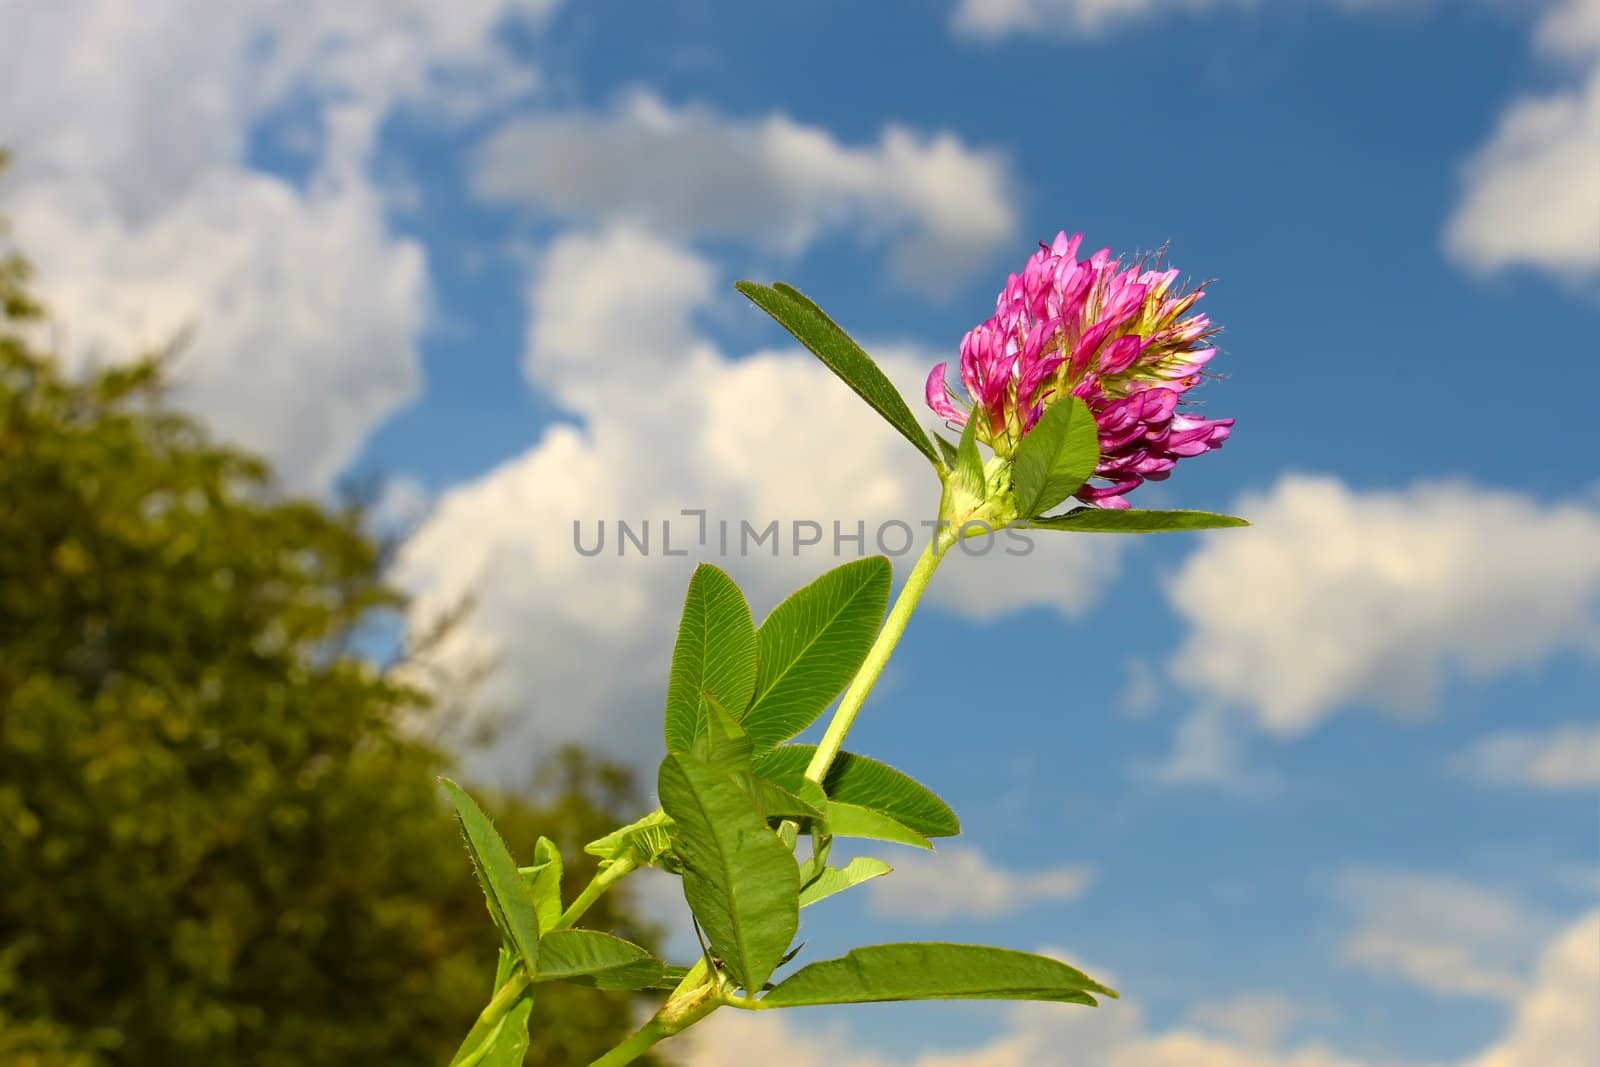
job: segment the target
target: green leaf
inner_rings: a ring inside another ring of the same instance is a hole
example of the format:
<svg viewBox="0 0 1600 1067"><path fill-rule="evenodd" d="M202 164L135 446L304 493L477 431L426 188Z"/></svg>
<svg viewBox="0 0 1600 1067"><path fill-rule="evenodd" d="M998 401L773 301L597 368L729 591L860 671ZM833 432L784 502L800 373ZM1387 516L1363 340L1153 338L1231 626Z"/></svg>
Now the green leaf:
<svg viewBox="0 0 1600 1067"><path fill-rule="evenodd" d="M827 830L832 836L872 839L902 844L931 851L932 845L926 838L889 815L853 804L830 800L827 806L826 821Z"/></svg>
<svg viewBox="0 0 1600 1067"><path fill-rule="evenodd" d="M826 778L824 788L829 797L886 814L925 837L946 837L960 834L960 824L955 812L935 793L895 768L866 757L846 752L837 757ZM754 767L756 773L792 791L797 791L817 747L810 745L784 745L759 758Z"/></svg>
<svg viewBox="0 0 1600 1067"><path fill-rule="evenodd" d="M777 985L762 1000L769 1007L918 1000L987 999L1050 1001L1095 1005L1094 992L1115 998L1118 994L1066 964L1047 957L1000 948L940 943L902 943L856 948L841 958L810 964Z"/></svg>
<svg viewBox="0 0 1600 1067"><path fill-rule="evenodd" d="M519 869L519 873L533 902L539 927L543 931L553 930L562 913L561 884L563 873L563 862L557 845L542 835L535 845L535 864Z"/></svg>
<svg viewBox="0 0 1600 1067"><path fill-rule="evenodd" d="M667 965L664 969L662 977L646 989L653 991L673 991L689 973L691 969L687 966Z"/></svg>
<svg viewBox="0 0 1600 1067"><path fill-rule="evenodd" d="M803 796L753 774L747 774L735 777L755 802L757 807L767 819L820 820L824 818L825 797L822 803L814 803Z"/></svg>
<svg viewBox="0 0 1600 1067"><path fill-rule="evenodd" d="M669 751L687 751L700 731L703 720L702 695L708 693L726 708L743 711L748 705L755 687L757 670L755 629L749 607L734 581L716 567L703 564L696 569L689 584L672 659L665 711L665 740Z"/></svg>
<svg viewBox="0 0 1600 1067"><path fill-rule="evenodd" d="M676 871L678 865L672 851L671 830L674 821L660 809L587 845L584 852L600 857L604 866L624 858L631 858L637 866L659 865L668 870Z"/></svg>
<svg viewBox="0 0 1600 1067"><path fill-rule="evenodd" d="M975 409L965 426L958 447L955 461L946 487L953 509L949 511L942 509L943 514L965 514L987 497L987 486L983 460L976 443L976 425L982 413Z"/></svg>
<svg viewBox="0 0 1600 1067"><path fill-rule="evenodd" d="M798 927L799 872L794 856L771 829L747 793L731 776L682 754L670 754L660 766L658 792L666 812L674 819L676 852L682 863L685 898L714 950L738 984L752 993L762 988L782 958Z"/></svg>
<svg viewBox="0 0 1600 1067"><path fill-rule="evenodd" d="M931 461L937 467L941 467L940 460L923 429L902 396L867 353L812 301L792 286L782 283L769 287L742 280L735 287L786 329Z"/></svg>
<svg viewBox="0 0 1600 1067"><path fill-rule="evenodd" d="M530 1016L534 1005L531 993L524 995L499 1023L482 1058L477 1061L477 1067L524 1067L530 1043Z"/></svg>
<svg viewBox="0 0 1600 1067"><path fill-rule="evenodd" d="M954 468L957 459L958 450L956 445L940 434L934 432L933 439L944 462L945 468Z"/></svg>
<svg viewBox="0 0 1600 1067"><path fill-rule="evenodd" d="M758 678L754 699L742 722L760 754L798 733L815 721L851 679L866 656L876 636L887 605L893 569L886 558L877 556L853 561L824 574L786 599L767 617L758 631Z"/></svg>
<svg viewBox="0 0 1600 1067"><path fill-rule="evenodd" d="M537 972L539 937L539 926L533 902L522 881L516 864L504 842L473 799L451 780L441 779L455 806L473 864L486 897L491 915L503 936L520 954L530 974Z"/></svg>
<svg viewBox="0 0 1600 1067"><path fill-rule="evenodd" d="M529 1020L533 1004L531 988L522 994L506 1012L494 1020L486 1022L480 1018L469 1031L450 1063L451 1067L522 1067L529 1047Z"/></svg>
<svg viewBox="0 0 1600 1067"><path fill-rule="evenodd" d="M702 709L698 733L689 749L690 754L701 761L731 772L747 772L752 765L753 744L743 726L719 701L707 693L702 695Z"/></svg>
<svg viewBox="0 0 1600 1067"><path fill-rule="evenodd" d="M870 857L856 857L843 868L827 867L809 884L800 893L800 907L804 908L861 883L891 873L892 869L886 862Z"/></svg>
<svg viewBox="0 0 1600 1067"><path fill-rule="evenodd" d="M1048 407L1036 425L1024 436L1015 453L1014 480L1018 513L1024 517L1039 515L1061 503L1082 487L1095 470L1100 458L1097 424L1086 403L1081 398L1069 396Z"/></svg>
<svg viewBox="0 0 1600 1067"><path fill-rule="evenodd" d="M799 797L820 812L825 810L827 802L827 795L822 786L803 777L803 772L797 783L789 788Z"/></svg>
<svg viewBox="0 0 1600 1067"><path fill-rule="evenodd" d="M1204 530L1250 526L1249 522L1241 518L1208 512L1183 510L1157 511L1079 507L1059 516L1028 519L1024 527L1077 532L1094 532L1131 534Z"/></svg>
<svg viewBox="0 0 1600 1067"><path fill-rule="evenodd" d="M538 981L560 980L573 981L603 989L630 990L649 988L660 982L664 975L664 964L645 948L612 935L592 930L558 930L546 934L542 940Z"/></svg>

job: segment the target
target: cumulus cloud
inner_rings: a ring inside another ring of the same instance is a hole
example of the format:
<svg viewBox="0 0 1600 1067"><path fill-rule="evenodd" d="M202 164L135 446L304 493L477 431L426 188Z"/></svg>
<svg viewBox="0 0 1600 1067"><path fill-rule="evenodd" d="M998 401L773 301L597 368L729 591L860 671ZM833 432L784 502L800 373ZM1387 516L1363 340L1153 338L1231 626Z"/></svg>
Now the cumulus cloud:
<svg viewBox="0 0 1600 1067"><path fill-rule="evenodd" d="M927 1053L907 1059L854 1051L842 1030L827 1031L818 1038L785 1013L720 1013L692 1032L688 1062L693 1067L759 1063L772 1067L820 1067L825 1064L847 1067L1029 1067L1062 1062L1063 1050L1069 1050L1073 1067L1380 1067L1370 1061L1363 1064L1316 1045L1283 1050L1255 1048L1191 1025L1154 1033L1146 1028L1143 1008L1127 1000L1107 1003L1097 1009L1045 1004L1021 1004L1008 1011L1006 1030L991 1042L971 1049Z"/></svg>
<svg viewBox="0 0 1600 1067"><path fill-rule="evenodd" d="M1600 1013L1594 1009L1600 988L1600 911L1594 911L1569 927L1543 954L1531 989L1518 1005L1509 1033L1482 1054L1469 1060L1464 1067L1586 1067L1600 1061Z"/></svg>
<svg viewBox="0 0 1600 1067"><path fill-rule="evenodd" d="M177 366L179 396L223 434L270 455L292 489L324 489L376 424L416 395L420 381L417 341L428 315L427 273L421 245L389 233L382 195L367 174L376 126L399 105L428 101L444 75L453 100L515 78L515 65L495 46L493 30L514 13L536 18L549 3L483 0L447 5L411 2L197 4L166 0L131 7L115 0L70 0L49 4L0 0L0 127L18 159L0 200L20 243L39 265L41 291L62 324L59 341L69 359L126 360L188 328L192 338ZM310 106L311 178L295 184L250 167L247 150L258 125L291 103Z"/></svg>
<svg viewBox="0 0 1600 1067"><path fill-rule="evenodd" d="M1203 1002L1190 1009L1189 1018L1198 1025L1231 1037L1251 1048L1268 1049L1277 1047L1288 1029L1304 1017L1305 1011L1293 1000L1278 994L1251 994L1220 1001Z"/></svg>
<svg viewBox="0 0 1600 1067"><path fill-rule="evenodd" d="M1537 947L1549 933L1549 924L1510 897L1457 879L1403 872L1356 870L1345 873L1338 889L1356 913L1356 927L1342 946L1346 961L1384 976L1396 976L1435 993L1515 1002L1526 990L1525 972Z"/></svg>
<svg viewBox="0 0 1600 1067"><path fill-rule="evenodd" d="M1034 871L1013 871L995 865L977 848L954 848L937 853L911 855L895 861L895 876L869 883L871 906L875 914L900 920L934 922L957 917L994 918L1011 915L1041 903L1071 901L1082 895L1093 881L1093 871L1083 867L1058 867Z"/></svg>
<svg viewBox="0 0 1600 1067"><path fill-rule="evenodd" d="M779 1013L768 1013L770 1018L752 1013L723 1011L691 1030L681 1038L677 1054L689 1067L747 1067L751 1064L762 1064L768 1067L894 1067L890 1060L851 1048L849 1032L838 1026L826 1027L802 1026Z"/></svg>
<svg viewBox="0 0 1600 1067"><path fill-rule="evenodd" d="M1514 267L1538 268L1563 277L1592 276L1600 271L1600 0L1563 0L1548 9L1535 27L1535 43L1540 51L1579 68L1578 83L1555 93L1518 98L1503 111L1491 136L1463 165L1463 193L1446 226L1446 249L1457 262L1484 273Z"/></svg>
<svg viewBox="0 0 1600 1067"><path fill-rule="evenodd" d="M1143 20L1174 13L1199 13L1226 6L1248 6L1253 0L961 0L954 13L953 26L960 33L981 38L996 38L1019 33L1041 33L1070 37L1094 37Z"/></svg>
<svg viewBox="0 0 1600 1067"><path fill-rule="evenodd" d="M1247 766L1245 740L1246 726L1222 706L1207 706L1189 713L1178 723L1170 752L1160 759L1136 765L1136 772L1158 784L1176 786L1217 786L1241 793L1260 793L1277 788L1280 784L1276 776Z"/></svg>
<svg viewBox="0 0 1600 1067"><path fill-rule="evenodd" d="M1354 1058L1322 1044L1284 1045L1282 1028L1303 1015L1297 1005L1272 995L1195 1008L1189 1024L1157 1032L1146 1025L1143 1009L1133 1001L1112 1002L1093 1010L1042 1004L1019 1005L1008 1011L1006 1029L989 1043L970 1049L898 1058L856 1051L845 1030L835 1028L816 1033L786 1013L719 1013L691 1033L687 1063L699 1067L755 1063L776 1067L1021 1067L1061 1062L1063 1049L1070 1049L1074 1067L1398 1067L1402 1060L1368 1056ZM1460 1067L1586 1067L1600 1058L1600 1017L1594 1010L1596 990L1600 988L1600 911L1593 911L1571 924L1545 947L1532 980L1515 1005L1508 1032L1487 1049L1458 1061Z"/></svg>
<svg viewBox="0 0 1600 1067"><path fill-rule="evenodd" d="M1176 678L1197 692L1250 709L1261 726L1282 736L1303 733L1340 708L1364 705L1413 714L1431 707L1445 678L1485 679L1528 667L1563 652L1596 652L1600 642L1600 508L1577 502L1547 504L1519 494L1458 483L1421 484L1406 490L1356 491L1331 478L1287 475L1267 492L1246 496L1236 506L1255 526L1206 540L1165 584L1168 598L1189 631L1169 667Z"/></svg>
<svg viewBox="0 0 1600 1067"><path fill-rule="evenodd" d="M1458 757L1457 766L1468 775L1490 784L1524 786L1550 790L1591 789L1600 785L1600 726L1591 723L1566 725L1541 732L1501 732L1482 738Z"/></svg>
<svg viewBox="0 0 1600 1067"><path fill-rule="evenodd" d="M1547 6L1545 13L1535 26L1535 44L1542 50L1554 56L1579 59L1600 55L1600 4L1592 0L1558 0Z"/></svg>
<svg viewBox="0 0 1600 1067"><path fill-rule="evenodd" d="M490 199L528 204L540 212L566 219L628 223L678 240L733 237L797 252L828 231L854 231L889 244L892 266L905 282L937 290L984 261L999 246L1012 239L1018 226L1005 161L994 152L971 148L948 132L926 135L895 125L886 126L875 144L843 144L828 131L776 113L763 118L737 118L698 106L675 107L644 90L621 100L609 114L551 114L528 117L508 124L483 147L473 176L477 193Z"/></svg>
<svg viewBox="0 0 1600 1067"><path fill-rule="evenodd" d="M530 284L526 375L582 423L553 427L533 449L446 493L400 555L400 578L416 593L419 622L475 593L475 610L439 651L446 662L497 662L482 698L508 715L498 759L530 762L537 747L571 738L639 759L659 749L659 703L683 588L697 558L712 558L744 584L758 619L789 591L835 563L833 522L846 537L865 525L866 543L841 542L843 555L877 551L876 535L890 519L917 525L936 510L938 485L926 462L808 354L785 348L730 359L696 331L694 318L725 290L708 261L693 252L623 226L596 233L569 233L547 248ZM1039 604L1080 612L1115 571L1118 548L1107 539L1041 538L1032 558L960 556L945 564L930 596L945 607L980 614ZM909 392L933 359L908 346L869 345L895 382ZM652 523L652 555L618 554L617 519ZM759 530L775 519L782 526L779 552L744 541L752 556L741 559L741 520ZM792 523L818 522L823 543L796 553ZM605 551L587 558L574 548L574 520L580 520L584 548L593 549L600 519L608 524ZM613 279L644 270L652 286L619 292ZM1072 578L1043 587L1027 578L1041 565ZM687 557L663 556L662 520L671 520L672 549ZM685 508L706 510L706 544L699 543L699 519L680 515ZM719 521L729 521L729 553L721 553Z"/></svg>
<svg viewBox="0 0 1600 1067"><path fill-rule="evenodd" d="M169 207L136 226L119 215L104 189L88 183L65 186L28 185L7 201L21 246L33 253L57 328L51 332L69 364L128 359L187 335L174 364L178 398L231 440L267 452L290 488L313 489L329 485L378 422L417 395L421 378L415 342L427 315L426 268L420 246L388 235L377 198L363 179L325 183L303 194L276 177L220 168Z"/></svg>

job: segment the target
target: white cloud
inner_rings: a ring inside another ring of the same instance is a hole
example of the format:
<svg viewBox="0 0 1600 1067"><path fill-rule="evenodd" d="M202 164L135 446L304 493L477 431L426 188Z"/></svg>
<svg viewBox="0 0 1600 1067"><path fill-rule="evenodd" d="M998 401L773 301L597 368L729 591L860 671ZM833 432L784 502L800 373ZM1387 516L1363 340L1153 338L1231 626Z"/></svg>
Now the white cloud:
<svg viewBox="0 0 1600 1067"><path fill-rule="evenodd" d="M230 439L269 453L285 482L296 489L326 487L352 457L372 427L416 395L421 380L415 341L427 314L426 272L421 247L387 235L376 196L362 179L336 183L302 194L277 178L223 168L193 186L185 197L137 227L120 218L103 189L87 183L70 186L29 184L7 201L19 240L36 261L57 328L57 342L71 364L90 359L114 363L164 345L186 330L190 336L174 364L178 398Z"/></svg>
<svg viewBox="0 0 1600 1067"><path fill-rule="evenodd" d="M1460 263L1483 272L1521 266L1539 268L1561 276L1591 275L1600 270L1600 115L1600 70L1599 66L1582 87L1560 93L1515 101L1502 115L1493 136L1465 163L1463 198L1447 224L1446 243L1450 255Z"/></svg>
<svg viewBox="0 0 1600 1067"><path fill-rule="evenodd" d="M1197 1024L1230 1037L1251 1048L1270 1049L1277 1047L1288 1029L1303 1018L1305 1014L1301 1007L1292 1000L1279 994L1253 994L1220 1001L1197 1004L1189 1012L1190 1019Z"/></svg>
<svg viewBox="0 0 1600 1067"><path fill-rule="evenodd" d="M1547 6L1545 13L1535 26L1535 44L1540 50L1557 57L1582 59L1600 55L1600 4L1593 0L1558 0Z"/></svg>
<svg viewBox="0 0 1600 1067"><path fill-rule="evenodd" d="M1494 133L1465 163L1463 196L1446 225L1445 243L1450 256L1471 269L1488 272L1514 267L1533 267L1564 277L1591 276L1600 271L1600 0L1567 0L1549 8L1535 27L1535 44L1542 52L1587 68L1578 85L1552 94L1524 97L1512 102L1500 117Z"/></svg>
<svg viewBox="0 0 1600 1067"><path fill-rule="evenodd" d="M1589 789L1600 786L1600 724L1571 724L1543 732L1502 732L1481 739L1459 757L1458 766L1469 775L1491 784L1530 786L1545 789Z"/></svg>
<svg viewBox="0 0 1600 1067"><path fill-rule="evenodd" d="M706 259L624 227L597 234L568 234L548 248L531 284L527 375L584 424L552 428L537 445L480 478L447 492L400 556L401 578L417 594L416 617L424 620L476 591L476 610L440 651L447 662L498 661L482 696L515 718L500 742L501 758L521 760L540 744L575 738L640 760L659 751L659 707L682 593L696 557L717 554L717 519L731 520L733 558L718 559L745 586L758 619L786 593L833 564L831 522L866 523L869 541L885 518L918 523L937 509L938 483L923 459L808 354L786 349L730 360L695 331L693 318L721 289ZM940 571L930 600L982 615L1036 603L1080 611L1114 574L1118 547L1104 539L1043 538L1031 558L952 558ZM934 359L907 347L872 344L875 356L908 394ZM784 523L782 555L738 559L739 521ZM652 519L652 557L617 557L615 522ZM822 522L826 543L795 558L787 525L796 519ZM593 545L598 519L608 523L606 552L587 559L574 550L572 520L582 519L585 545ZM698 523L678 516L682 508L705 508L710 522L707 550L692 543ZM693 549L691 558L662 557L660 520L674 517L674 550ZM1036 581L1042 567L1054 576L1047 587ZM620 285L629 278L648 278L649 285Z"/></svg>
<svg viewBox="0 0 1600 1067"><path fill-rule="evenodd" d="M1342 946L1346 961L1381 975L1398 977L1436 993L1514 1002L1526 989L1525 974L1536 947L1548 932L1548 923L1508 896L1451 878L1390 871L1357 870L1345 873L1338 888L1357 914L1357 926Z"/></svg>
<svg viewBox="0 0 1600 1067"><path fill-rule="evenodd" d="M886 1059L852 1048L848 1032L836 1025L830 1027L802 1026L780 1013L759 1014L723 1010L676 1040L676 1045L662 1046L688 1067L748 1067L752 1063L769 1067L894 1067Z"/></svg>
<svg viewBox="0 0 1600 1067"><path fill-rule="evenodd" d="M953 23L958 32L981 38L997 38L1017 33L1040 33L1071 37L1093 37L1148 19L1172 13L1200 13L1224 6L1247 6L1254 0L961 0L953 16Z"/></svg>
<svg viewBox="0 0 1600 1067"><path fill-rule="evenodd" d="M1467 1063L1464 1067L1590 1067L1600 1060L1600 1012L1595 1011L1600 992L1600 911L1593 911L1570 927L1544 952L1532 988L1518 1006L1510 1031L1501 1041Z"/></svg>
<svg viewBox="0 0 1600 1067"><path fill-rule="evenodd" d="M1353 1058L1321 1044L1283 1046L1282 1027L1303 1014L1294 1003L1270 996L1195 1008L1194 1023L1161 1032L1148 1029L1141 1006L1131 1001L1109 1002L1096 1010L1034 1003L1010 1008L1006 1030L991 1042L971 1049L898 1058L858 1051L845 1030L835 1028L816 1033L798 1017L780 1011L760 1014L723 1011L689 1033L686 1062L693 1067L720 1067L757 1062L769 1067L1025 1067L1063 1062L1063 1050L1069 1050L1073 1067L1399 1067L1401 1060L1382 1057ZM1600 1015L1593 1009L1600 986L1600 910L1579 919L1550 943L1504 1037L1484 1051L1460 1061L1460 1067L1586 1067L1600 1059Z"/></svg>
<svg viewBox="0 0 1600 1067"><path fill-rule="evenodd" d="M1235 791L1257 793L1275 788L1279 783L1273 776L1248 767L1245 758L1244 727L1224 708L1210 705L1188 713L1180 722L1174 737L1171 752L1159 760L1136 766L1136 772L1162 785L1219 786Z"/></svg>
<svg viewBox="0 0 1600 1067"><path fill-rule="evenodd" d="M384 198L367 174L377 125L398 106L505 87L519 70L494 42L494 29L510 16L537 17L551 5L543 0L475 0L449 5L371 0L340 4L257 2L221 5L161 0L132 7L117 0L0 1L0 129L17 156L0 208L11 217L20 243L40 267L40 289L61 324L66 356L121 361L192 326L192 342L178 365L179 396L228 437L269 454L292 489L324 489L373 427L417 394L420 377L417 340L429 313L423 249L388 232ZM247 154L253 130L292 101L312 115L300 138L312 150L312 178L299 185L251 168Z"/></svg>
<svg viewBox="0 0 1600 1067"><path fill-rule="evenodd" d="M1368 705L1412 714L1431 707L1445 678L1486 679L1533 665L1561 652L1600 650L1600 510L1586 503L1547 504L1518 494L1457 483L1424 484L1398 491L1356 491L1331 478L1286 475L1267 493L1245 496L1236 508L1254 527L1206 539L1165 585L1172 607L1188 625L1188 634L1170 666L1175 677L1196 691L1250 708L1262 727L1282 735L1301 734L1341 707Z"/></svg>
<svg viewBox="0 0 1600 1067"><path fill-rule="evenodd" d="M1490 137L1463 163L1461 197L1444 227L1444 246L1451 259L1474 271L1489 273L1517 267L1534 268L1567 278L1591 277L1600 272L1600 47L1600 0L1559 0L1545 5L1533 28L1534 48L1581 71L1570 85L1555 92L1517 98L1502 112ZM961 0L954 10L952 25L959 34L982 39L997 39L1022 33L1088 39L1163 17L1256 6L1253 0ZM1429 0L1333 0L1332 6L1357 15L1425 10Z"/></svg>
<svg viewBox="0 0 1600 1067"><path fill-rule="evenodd" d="M427 516L431 503L431 496L427 488L418 480L405 475L384 480L369 503L368 521L372 529L386 537L404 537Z"/></svg>
<svg viewBox="0 0 1600 1067"><path fill-rule="evenodd" d="M1068 1049L1073 1067L1380 1067L1370 1062L1364 1065L1315 1045L1283 1050L1257 1049L1189 1026L1156 1033L1145 1030L1143 1011L1137 1003L1112 1000L1095 1009L1047 1004L1022 1004L1008 1010L1006 1031L989 1043L971 1049L925 1053L905 1060L854 1050L846 1032L836 1028L816 1037L792 1016L777 1012L760 1014L721 1012L691 1032L687 1065L699 1067L757 1063L770 1067L1025 1067L1060 1063Z"/></svg>
<svg viewBox="0 0 1600 1067"><path fill-rule="evenodd" d="M1085 893L1094 878L1092 870L1082 867L1058 867L1034 871L1013 871L994 865L982 852L974 848L958 847L935 853L910 855L896 860L894 876L869 883L871 907L876 915L908 921L934 922L961 917L985 919L1012 915L1040 903L1072 901Z"/></svg>
<svg viewBox="0 0 1600 1067"><path fill-rule="evenodd" d="M950 133L923 135L896 125L885 126L876 144L846 145L826 130L777 114L761 118L735 118L697 105L676 108L647 91L621 99L610 114L550 114L517 120L492 137L480 156L474 180L478 193L491 199L523 202L553 216L591 221L624 222L676 239L734 237L797 252L828 231L846 230L889 243L893 268L903 281L937 290L977 266L1015 234L1017 222L1006 165L996 153L970 148Z"/></svg>

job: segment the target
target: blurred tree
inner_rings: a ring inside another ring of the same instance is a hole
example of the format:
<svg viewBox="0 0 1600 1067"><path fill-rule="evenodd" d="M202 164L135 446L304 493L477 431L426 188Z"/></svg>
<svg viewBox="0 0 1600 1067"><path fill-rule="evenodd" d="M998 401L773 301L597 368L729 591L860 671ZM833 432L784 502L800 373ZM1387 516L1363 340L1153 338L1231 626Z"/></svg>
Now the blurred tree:
<svg viewBox="0 0 1600 1067"><path fill-rule="evenodd" d="M69 377L31 341L41 311L26 293L27 265L0 257L0 1062L16 1066L443 1064L489 994L497 946L463 848L434 784L445 756L401 725L425 700L347 649L349 636L401 606L357 512L275 497L263 462L215 442L165 403L160 358ZM594 872L580 845L634 814L630 775L573 751L557 754L537 798L492 803L506 837L526 855L540 832L561 842L569 864L568 895ZM537 1067L585 1064L631 1027L631 1003L593 990L562 988L542 997L535 1021ZM589 919L649 943L654 933L626 915L627 897L613 895Z"/></svg>

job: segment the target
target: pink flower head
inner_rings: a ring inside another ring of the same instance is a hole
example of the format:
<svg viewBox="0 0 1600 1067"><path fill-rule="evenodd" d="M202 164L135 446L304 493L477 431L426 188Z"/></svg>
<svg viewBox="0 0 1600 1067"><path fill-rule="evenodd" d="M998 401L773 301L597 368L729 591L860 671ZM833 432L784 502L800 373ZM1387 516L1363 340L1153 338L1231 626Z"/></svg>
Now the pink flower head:
<svg viewBox="0 0 1600 1067"><path fill-rule="evenodd" d="M1051 404L1069 395L1083 398L1097 421L1101 459L1093 475L1104 484L1087 483L1074 494L1081 501L1103 507L1127 508L1126 493L1148 480L1165 480L1179 459L1219 448L1231 432L1234 419L1202 419L1180 409L1182 395L1201 380L1204 367L1217 352L1207 344L1217 331L1204 313L1190 314L1204 291L1175 292L1179 271L1152 269L1142 259L1125 268L1106 249L1078 261L1081 236L1062 233L1030 258L1021 274L1012 274L998 298L995 315L966 334L960 349L960 375L966 396L959 396L946 381L947 363L936 366L927 380L927 402L934 412L958 427L977 416L976 437L1002 455L1010 455Z"/></svg>

